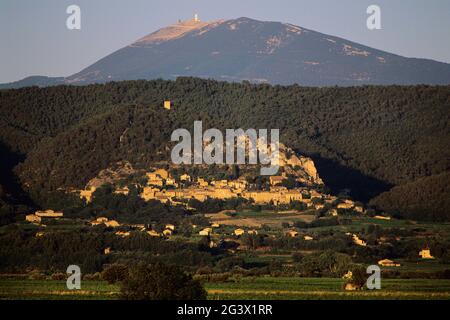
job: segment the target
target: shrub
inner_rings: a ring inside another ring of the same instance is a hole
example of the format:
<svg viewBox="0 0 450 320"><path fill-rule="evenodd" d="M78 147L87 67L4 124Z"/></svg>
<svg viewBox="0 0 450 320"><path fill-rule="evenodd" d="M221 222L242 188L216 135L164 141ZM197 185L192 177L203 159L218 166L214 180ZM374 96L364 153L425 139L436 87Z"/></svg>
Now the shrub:
<svg viewBox="0 0 450 320"><path fill-rule="evenodd" d="M37 270L34 270L30 272L28 277L29 277L30 280L43 280L47 277L45 275Z"/></svg>
<svg viewBox="0 0 450 320"><path fill-rule="evenodd" d="M193 279L192 276L185 273L180 268L173 266L169 266L159 263L151 265L141 265L130 270L128 275L122 283L121 292L121 298L128 300L201 300L206 299L207 294L200 282Z"/></svg>
<svg viewBox="0 0 450 320"><path fill-rule="evenodd" d="M51 279L54 280L65 280L67 276L66 274L59 272L55 273L54 272L51 276Z"/></svg>
<svg viewBox="0 0 450 320"><path fill-rule="evenodd" d="M102 277L101 273L97 272L93 274L84 274L83 277L84 280L93 281L98 281L102 279Z"/></svg>
<svg viewBox="0 0 450 320"><path fill-rule="evenodd" d="M122 281L127 277L128 273L128 268L126 265L118 264L111 264L113 265L109 265L102 271L101 276L101 278L111 284L114 283Z"/></svg>

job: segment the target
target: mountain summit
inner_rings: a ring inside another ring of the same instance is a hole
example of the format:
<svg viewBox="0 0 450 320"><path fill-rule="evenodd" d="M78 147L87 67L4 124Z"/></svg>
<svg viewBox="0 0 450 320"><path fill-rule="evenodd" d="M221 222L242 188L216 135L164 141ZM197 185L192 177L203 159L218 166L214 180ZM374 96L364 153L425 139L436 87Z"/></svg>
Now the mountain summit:
<svg viewBox="0 0 450 320"><path fill-rule="evenodd" d="M173 79L179 76L190 76L230 81L239 81L246 80L257 83L284 84L298 84L308 86L330 86L377 85L450 84L450 64L424 59L408 58L375 49L340 38L324 34L287 23L259 21L244 17L236 19L205 22L196 19L180 22L154 32L107 56L78 73L64 79L48 78L48 84L83 84L112 81L156 78ZM9 85L9 87L22 86L20 81ZM42 85L45 81L41 80L38 84ZM26 85L31 82L28 77Z"/></svg>
<svg viewBox="0 0 450 320"><path fill-rule="evenodd" d="M185 21L179 21L178 23L165 28L160 29L138 40L130 46L147 46L159 44L163 42L173 40L181 37L188 33L193 31L202 29L208 26L214 26L224 21L201 22L198 18Z"/></svg>

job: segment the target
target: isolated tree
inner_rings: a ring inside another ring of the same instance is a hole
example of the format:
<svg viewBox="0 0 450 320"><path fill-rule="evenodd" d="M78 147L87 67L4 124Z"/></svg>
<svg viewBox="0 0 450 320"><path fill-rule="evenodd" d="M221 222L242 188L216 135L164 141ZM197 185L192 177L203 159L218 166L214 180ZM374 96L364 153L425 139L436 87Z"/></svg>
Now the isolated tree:
<svg viewBox="0 0 450 320"><path fill-rule="evenodd" d="M361 266L356 265L351 268L352 275L344 284L344 288L347 288L347 285L351 285L354 288L360 290L363 288L366 283L367 279L367 274L365 269Z"/></svg>
<svg viewBox="0 0 450 320"><path fill-rule="evenodd" d="M131 269L126 279L122 282L121 293L122 298L128 300L201 300L206 299L207 293L199 282L195 280L178 267L165 265L160 263L149 265L141 265Z"/></svg>

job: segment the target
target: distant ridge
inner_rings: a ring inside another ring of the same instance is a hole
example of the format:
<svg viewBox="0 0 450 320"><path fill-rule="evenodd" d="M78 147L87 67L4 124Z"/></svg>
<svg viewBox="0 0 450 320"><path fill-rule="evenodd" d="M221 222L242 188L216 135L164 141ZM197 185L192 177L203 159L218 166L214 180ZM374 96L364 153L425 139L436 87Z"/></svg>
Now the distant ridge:
<svg viewBox="0 0 450 320"><path fill-rule="evenodd" d="M18 81L12 82L10 83L0 84L0 89L9 89L25 87L34 86L44 87L49 86L64 84L64 77L57 77L37 76L30 76Z"/></svg>
<svg viewBox="0 0 450 320"><path fill-rule="evenodd" d="M184 21L158 30L103 58L79 72L66 78L30 77L17 82L0 85L0 88L13 88L33 85L44 86L59 84L71 84L80 85L113 81L157 78L174 79L179 76L189 76L239 82L245 80L257 83L264 83L288 85L295 84L306 86L336 86L375 85L413 85L417 84L444 85L450 84L450 64L425 59L407 58L372 48L340 38L324 34L287 23L259 21L244 17L238 19L204 22L197 20Z"/></svg>

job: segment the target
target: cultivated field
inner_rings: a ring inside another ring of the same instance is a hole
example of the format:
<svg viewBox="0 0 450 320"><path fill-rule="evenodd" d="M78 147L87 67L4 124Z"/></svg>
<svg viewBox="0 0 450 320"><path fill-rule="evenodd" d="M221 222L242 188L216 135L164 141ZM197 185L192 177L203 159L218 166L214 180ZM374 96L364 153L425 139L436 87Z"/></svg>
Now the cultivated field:
<svg viewBox="0 0 450 320"><path fill-rule="evenodd" d="M272 277L250 277L228 282L218 283L206 283L205 287L208 292L208 299L242 299L246 300L257 299L297 299L301 300L314 299L403 299L450 299L450 280L408 279L390 279L382 280L382 290L349 292L342 289L342 280L331 278L310 278ZM67 290L64 281L46 280L34 280L11 278L1 278L0 283L0 299L81 299L85 300L92 299L119 299L119 285L110 285L103 281L82 281L82 290Z"/></svg>
<svg viewBox="0 0 450 320"><path fill-rule="evenodd" d="M298 213L292 210L290 211L282 211L278 212L270 211L264 211L258 212L247 210L236 212L234 216L223 212L205 215L213 222L223 225L240 227L259 228L264 225L280 229L283 222L288 222L292 223L298 221L310 222L315 219L313 214Z"/></svg>

